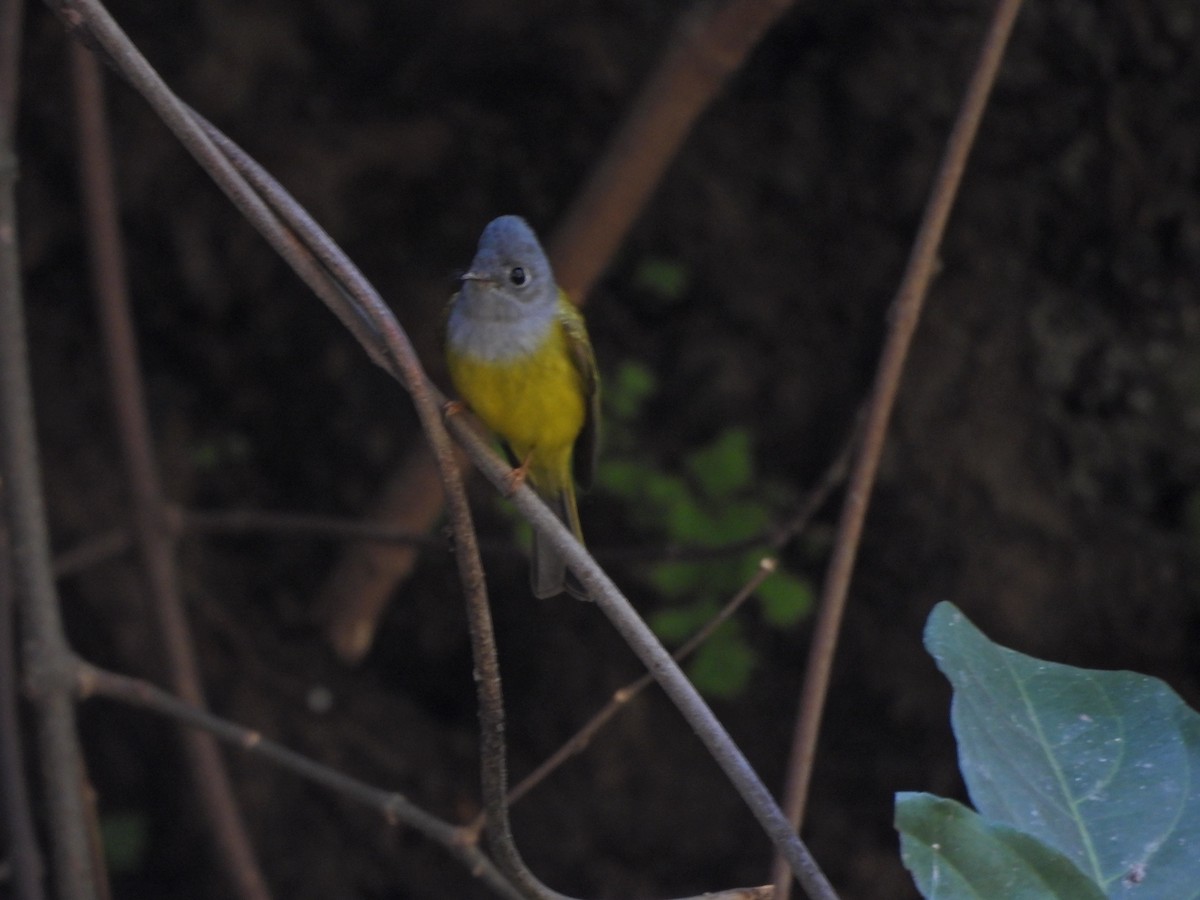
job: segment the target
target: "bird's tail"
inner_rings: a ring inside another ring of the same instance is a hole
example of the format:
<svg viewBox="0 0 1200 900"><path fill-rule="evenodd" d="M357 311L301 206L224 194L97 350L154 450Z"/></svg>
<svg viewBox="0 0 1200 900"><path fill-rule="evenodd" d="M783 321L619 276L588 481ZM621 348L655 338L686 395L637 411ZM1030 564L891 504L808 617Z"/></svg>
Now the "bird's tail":
<svg viewBox="0 0 1200 900"><path fill-rule="evenodd" d="M534 530L531 559L531 572L532 590L535 596L542 599L557 596L565 591L577 599L586 601L591 599L588 593L575 575L567 569L564 561L548 540ZM568 478L565 485L556 495L544 496L546 501L582 544L583 539L573 482Z"/></svg>

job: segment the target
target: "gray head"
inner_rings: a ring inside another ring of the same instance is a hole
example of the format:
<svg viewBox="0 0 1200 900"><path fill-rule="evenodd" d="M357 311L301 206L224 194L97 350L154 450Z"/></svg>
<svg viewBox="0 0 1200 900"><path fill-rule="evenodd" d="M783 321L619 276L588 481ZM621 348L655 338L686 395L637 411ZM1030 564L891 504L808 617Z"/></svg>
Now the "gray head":
<svg viewBox="0 0 1200 900"><path fill-rule="evenodd" d="M513 321L528 317L533 313L547 316L556 308L558 291L549 262L530 226L521 217L510 215L496 218L485 227L469 271L463 275L457 306L471 318L495 321Z"/></svg>

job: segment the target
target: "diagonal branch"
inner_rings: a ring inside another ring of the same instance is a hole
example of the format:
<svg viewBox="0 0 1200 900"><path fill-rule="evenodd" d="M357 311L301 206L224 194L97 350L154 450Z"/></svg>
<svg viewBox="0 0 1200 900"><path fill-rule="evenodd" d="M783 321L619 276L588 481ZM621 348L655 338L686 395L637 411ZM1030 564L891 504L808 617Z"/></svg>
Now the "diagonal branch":
<svg viewBox="0 0 1200 900"><path fill-rule="evenodd" d="M792 0L721 0L710 3L696 3L682 14L659 63L638 92L627 113L549 241L549 253L558 282L575 302L582 305L698 120L770 27L793 6ZM351 549L344 555L321 591L322 604L330 611L330 640L344 660L358 662L370 648L380 611L412 568L408 554L390 560L381 548ZM436 477L428 455L418 450L404 464L403 476L417 483ZM414 519L410 505L380 502L371 516L381 520ZM366 584L352 575L369 566L382 573ZM426 506L425 523L430 527L437 519L437 507Z"/></svg>
<svg viewBox="0 0 1200 900"><path fill-rule="evenodd" d="M47 0L97 43L252 223L325 300L333 283L324 276L335 272L342 286L334 292L354 298L354 312L378 334L384 348L370 347L371 356L399 378L411 394L446 487L448 508L456 536L455 548L466 599L480 704L483 790L490 839L501 869L529 897L559 897L536 879L523 862L513 840L506 801L503 703L497 654L482 566L462 482L454 463L454 451L440 417L441 396L426 378L409 340L380 297L303 210L275 184L290 223L321 259L314 260L222 153L198 121L170 91L96 0ZM813 898L830 898L836 895L756 773L697 692L619 590L545 504L526 485L512 495L518 510L554 544L622 635L696 731ZM449 427L474 462L499 489L508 490L510 470L461 416L450 419Z"/></svg>
<svg viewBox="0 0 1200 900"><path fill-rule="evenodd" d="M483 570L466 496L455 461L455 450L441 422L440 400L421 367L410 341L380 297L336 246L297 204L272 182L285 201L292 221L302 223L309 245L303 246L216 145L202 124L169 89L97 0L48 0L70 26L78 29L107 55L119 72L148 100L154 110L253 225L342 320L364 345L372 359L389 370L409 390L432 448L447 494L447 505L456 536L455 548L467 605L481 711L484 801L489 811L489 835L501 867L528 897L559 897L539 882L524 864L512 838L505 798L507 791L504 745L504 715L498 663ZM337 271L339 283L327 276Z"/></svg>
<svg viewBox="0 0 1200 900"><path fill-rule="evenodd" d="M524 517L550 541L605 615L683 715L734 786L811 898L831 898L837 895L749 762L690 682L626 598L553 512L526 486L511 494L511 499ZM456 437L465 447L475 464L498 490L506 490L509 469L471 428L456 417L450 423Z"/></svg>
<svg viewBox="0 0 1200 900"><path fill-rule="evenodd" d="M371 786L312 760L252 730L220 718L145 681L111 672L81 661L76 661L76 681L79 698L104 697L152 711L205 732L247 752L260 756L301 777L376 810L391 824L404 824L446 849L495 892L510 899L520 897L462 830L426 812L399 793Z"/></svg>
<svg viewBox="0 0 1200 900"><path fill-rule="evenodd" d="M615 691L609 701L598 711L561 746L511 789L507 798L510 806L518 802L567 761L583 752L598 733L622 710L655 681L652 675L646 674ZM718 627L734 615L777 568L777 559L764 556L755 572L735 595L705 624L671 655L678 662L683 662L716 631ZM486 813L481 813L470 825L472 831L480 831L486 823Z"/></svg>
<svg viewBox="0 0 1200 900"><path fill-rule="evenodd" d="M512 789L509 795L509 804L513 805L569 759L582 752L601 729L655 680L649 673L616 690L609 702L603 707L570 738ZM773 532L769 544L778 551L807 528L810 521L829 498L835 487L843 481L851 454L857 442L859 428L855 426L848 436L839 452L787 522ZM761 559L758 567L737 592L716 614L671 654L677 662L683 662L747 601L764 581L778 568L776 559L768 556ZM485 815L481 813L471 828L482 829ZM759 539L742 550L764 543Z"/></svg>
<svg viewBox="0 0 1200 900"><path fill-rule="evenodd" d="M77 696L82 700L98 697L144 709L196 729L201 729L236 748L270 761L299 777L376 811L391 825L403 824L444 848L485 885L502 897L518 900L522 897L479 849L474 828L453 825L422 810L400 793L370 785L302 755L254 730L236 724L188 703L144 680L129 677L78 660L74 663ZM685 900L770 900L773 889L766 886L709 893Z"/></svg>
<svg viewBox="0 0 1200 900"><path fill-rule="evenodd" d="M794 829L802 822L833 659L870 498L907 355L937 263L937 252L991 91L1022 0L999 0L946 148L910 256L909 263L889 312L890 328L877 371L874 388L868 404L860 450L852 470L816 622L800 701L785 790L785 806ZM774 879L780 899L787 899L790 886L782 860L777 858Z"/></svg>

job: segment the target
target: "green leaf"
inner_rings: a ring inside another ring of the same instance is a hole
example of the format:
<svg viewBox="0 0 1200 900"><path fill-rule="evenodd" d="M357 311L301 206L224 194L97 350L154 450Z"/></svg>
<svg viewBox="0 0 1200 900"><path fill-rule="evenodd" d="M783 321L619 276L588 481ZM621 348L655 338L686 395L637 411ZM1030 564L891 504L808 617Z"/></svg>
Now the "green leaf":
<svg viewBox="0 0 1200 900"><path fill-rule="evenodd" d="M1103 900L1106 894L1065 856L1031 836L1013 828L987 820L955 801L917 793L897 793L895 826L900 833L902 858L924 897L949 900Z"/></svg>
<svg viewBox="0 0 1200 900"><path fill-rule="evenodd" d="M712 545L727 544L752 538L764 532L770 521L769 510L759 501L747 500L719 504L709 524L707 535L707 544Z"/></svg>
<svg viewBox="0 0 1200 900"><path fill-rule="evenodd" d="M610 459L601 461L597 469L597 484L610 494L629 499L639 496L641 492L641 486L645 481L647 469L644 465L623 459Z"/></svg>
<svg viewBox="0 0 1200 900"><path fill-rule="evenodd" d="M745 689L755 663L755 656L735 621L722 624L697 651L688 668L688 674L696 688L706 695L724 698L736 696Z"/></svg>
<svg viewBox="0 0 1200 900"><path fill-rule="evenodd" d="M710 444L689 454L685 462L686 467L707 496L714 499L721 499L747 487L753 479L753 464L751 440L748 432L744 429L728 429L722 433Z"/></svg>
<svg viewBox="0 0 1200 900"><path fill-rule="evenodd" d="M641 485L643 503L638 505L661 512L660 518L670 519L675 510L690 505L694 502L688 487L679 476L648 469Z"/></svg>
<svg viewBox="0 0 1200 900"><path fill-rule="evenodd" d="M1086 670L1038 660L993 644L950 603L941 603L931 612L926 629L925 644L953 686L952 722L959 746L960 767L974 805L985 818L1020 829L1063 853L1111 896L1125 896L1126 887L1137 887L1137 897L1181 900L1200 897L1197 861L1200 857L1200 717L1160 680L1128 672Z"/></svg>
<svg viewBox="0 0 1200 900"><path fill-rule="evenodd" d="M654 498L663 508L665 529L670 539L684 544L705 543L714 526L714 520L697 502L680 480L667 478L662 485L653 485L647 492L646 496Z"/></svg>
<svg viewBox="0 0 1200 900"><path fill-rule="evenodd" d="M606 406L605 411L609 416L621 421L630 421L639 414L646 401L653 395L657 388L657 379L652 369L639 361L627 360L620 364L613 375L606 380L602 393Z"/></svg>
<svg viewBox="0 0 1200 900"><path fill-rule="evenodd" d="M702 602L688 606L667 608L654 613L649 620L650 627L660 638L669 643L680 643L690 637L712 618L716 611L715 603L709 602Z"/></svg>
<svg viewBox="0 0 1200 900"><path fill-rule="evenodd" d="M651 257L642 261L633 274L632 282L635 287L668 300L677 300L685 293L690 279L687 268L682 263L672 260Z"/></svg>
<svg viewBox="0 0 1200 900"><path fill-rule="evenodd" d="M660 593L669 598L678 598L696 591L704 587L703 578L703 569L696 563L674 561L657 564L649 570L649 580Z"/></svg>
<svg viewBox="0 0 1200 900"><path fill-rule="evenodd" d="M788 628L795 624L811 610L813 595L812 586L806 581L785 571L776 571L759 586L757 594L761 602L764 617L769 623L778 628Z"/></svg>

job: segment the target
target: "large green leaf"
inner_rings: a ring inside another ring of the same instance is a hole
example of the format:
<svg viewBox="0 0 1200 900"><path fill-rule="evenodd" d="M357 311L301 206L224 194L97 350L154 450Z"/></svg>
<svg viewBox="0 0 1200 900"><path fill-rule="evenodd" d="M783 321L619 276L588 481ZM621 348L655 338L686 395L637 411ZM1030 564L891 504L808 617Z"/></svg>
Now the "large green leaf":
<svg viewBox="0 0 1200 900"><path fill-rule="evenodd" d="M897 794L895 825L901 835L902 858L924 896L941 900L1103 900L1105 894L1066 857L1031 836L1010 827L985 820L975 812L954 801L920 793Z"/></svg>
<svg viewBox="0 0 1200 900"><path fill-rule="evenodd" d="M958 742L960 766L973 803L983 817L1025 831L1066 855L1111 897L1136 895L1139 900L1200 898L1200 719L1160 680L1128 672L1087 670L1041 661L993 644L950 603L941 603L930 614L925 643L954 687L952 722Z"/></svg>

